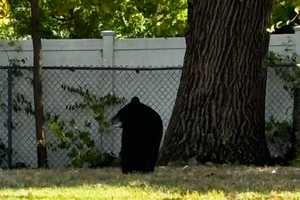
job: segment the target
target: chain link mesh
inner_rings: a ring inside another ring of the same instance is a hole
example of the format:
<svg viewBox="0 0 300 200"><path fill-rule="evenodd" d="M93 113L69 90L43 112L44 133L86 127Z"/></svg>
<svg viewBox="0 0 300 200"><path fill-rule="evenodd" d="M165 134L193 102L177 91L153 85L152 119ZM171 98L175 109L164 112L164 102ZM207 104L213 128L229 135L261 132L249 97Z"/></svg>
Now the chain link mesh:
<svg viewBox="0 0 300 200"><path fill-rule="evenodd" d="M292 74L295 68L291 67L274 67L268 69L267 85L266 94L266 99L265 118L267 122L272 119L279 122L287 121L288 122L292 122L293 108L294 103L293 94L293 86L283 79L288 79L288 76Z"/></svg>
<svg viewBox="0 0 300 200"><path fill-rule="evenodd" d="M49 144L57 144L57 137L49 127L49 118L57 116L66 123L72 121L76 121L76 125L79 129L87 124L93 140L97 148L105 152L109 152L117 156L120 150L121 136L121 128L110 128L104 131L99 131L99 126L96 121L92 111L88 109L68 109L73 106L81 105L85 97L69 89L87 92L89 95L99 97L111 94L126 100L122 103L109 108L105 116L109 119L125 104L134 96L138 96L142 102L150 106L158 112L162 118L166 130L175 101L176 95L180 80L181 74L181 67L155 68L144 67L138 68L115 67L117 68L85 67L48 67L43 69L43 96L45 119L46 119L45 126L46 139ZM35 132L35 122L33 114L34 104L33 106L32 68L20 68L14 72L12 84L13 111L12 150L13 148L12 161L13 165L19 162L23 163L29 167L37 167L37 160ZM279 121L292 120L293 102L293 98L290 94L284 87L284 82L273 69L268 69L266 101L266 121L272 117ZM7 68L0 68L0 99L1 103L0 122L0 139L6 145L8 136L7 119L7 91L8 85L7 76L8 72ZM69 166L71 162L67 154L66 150L55 149L48 147L48 161L49 167L62 167ZM287 68L280 70L289 70Z"/></svg>
<svg viewBox="0 0 300 200"><path fill-rule="evenodd" d="M8 108L8 104L7 106L8 101L7 97L8 97L7 79L8 77L6 71L7 70L1 70L0 77L0 167L8 167L7 158L7 153L6 151L8 147L8 135L7 122L8 116L7 117Z"/></svg>

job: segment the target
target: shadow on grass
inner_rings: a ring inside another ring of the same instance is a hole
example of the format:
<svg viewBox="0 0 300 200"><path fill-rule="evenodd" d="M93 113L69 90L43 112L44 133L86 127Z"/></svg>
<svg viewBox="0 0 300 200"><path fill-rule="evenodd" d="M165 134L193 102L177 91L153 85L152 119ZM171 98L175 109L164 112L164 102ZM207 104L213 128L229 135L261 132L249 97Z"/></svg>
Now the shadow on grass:
<svg viewBox="0 0 300 200"><path fill-rule="evenodd" d="M0 188L9 188L14 189L32 187L36 188L47 187L73 187L91 185L106 185L114 187L132 187L141 188L150 187L154 189L164 189L172 191L183 192L189 191L206 192L214 190L221 191L225 193L238 192L253 192L268 193L275 191L300 192L300 168L284 167L257 167L235 166L198 166L196 167L158 167L155 173L151 174L137 174L123 175L118 168L84 169L62 169L40 170L36 169L30 170L22 170L0 171Z"/></svg>

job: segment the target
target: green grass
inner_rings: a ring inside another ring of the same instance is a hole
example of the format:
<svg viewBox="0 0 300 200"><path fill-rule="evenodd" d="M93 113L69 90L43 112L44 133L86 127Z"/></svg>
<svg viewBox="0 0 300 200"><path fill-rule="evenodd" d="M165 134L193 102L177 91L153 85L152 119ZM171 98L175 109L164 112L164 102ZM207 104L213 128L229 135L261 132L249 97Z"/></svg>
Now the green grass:
<svg viewBox="0 0 300 200"><path fill-rule="evenodd" d="M66 169L44 170L24 170L0 171L0 199L11 200L29 199L30 200L44 200L55 199L59 200L114 199L143 200L151 199L156 200L202 199L209 200L221 200L225 199L236 200L241 199L250 200L263 200L267 199L274 200L300 200L300 168L284 167L257 167L235 166L199 166L197 167L159 167L154 174L141 174L123 175L118 168L88 169Z"/></svg>

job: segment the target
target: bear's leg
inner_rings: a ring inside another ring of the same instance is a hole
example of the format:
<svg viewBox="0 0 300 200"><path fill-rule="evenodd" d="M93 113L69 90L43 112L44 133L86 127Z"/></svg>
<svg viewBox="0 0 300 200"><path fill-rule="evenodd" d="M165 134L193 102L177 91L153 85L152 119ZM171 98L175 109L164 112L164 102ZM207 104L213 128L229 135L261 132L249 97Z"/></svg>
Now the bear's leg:
<svg viewBox="0 0 300 200"><path fill-rule="evenodd" d="M127 154L129 153L124 153L121 157L121 161L122 173L126 173L125 174L133 172L132 160L130 159L130 155Z"/></svg>
<svg viewBox="0 0 300 200"><path fill-rule="evenodd" d="M152 130L148 134L152 136L152 138L148 140L151 141L151 145L149 146L148 147L148 156L147 169L149 172L153 172L155 170L155 166L157 162L159 153L160 144L163 130L162 131L162 127L159 127L159 128Z"/></svg>

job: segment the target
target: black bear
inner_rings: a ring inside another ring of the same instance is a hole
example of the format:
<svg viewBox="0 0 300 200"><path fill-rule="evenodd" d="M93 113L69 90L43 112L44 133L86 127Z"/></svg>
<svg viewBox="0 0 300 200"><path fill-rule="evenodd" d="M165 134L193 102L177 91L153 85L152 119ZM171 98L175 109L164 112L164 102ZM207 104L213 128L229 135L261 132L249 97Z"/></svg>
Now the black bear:
<svg viewBox="0 0 300 200"><path fill-rule="evenodd" d="M123 130L122 135L121 146L121 150L120 154L122 170L123 173L140 172L144 173L149 172L153 172L155 167L156 162L158 158L159 149L162 136L163 132L163 124L160 115L154 110L150 107L140 102L139 97L132 97L131 102L124 106L112 119L112 123L121 122L121 126Z"/></svg>

